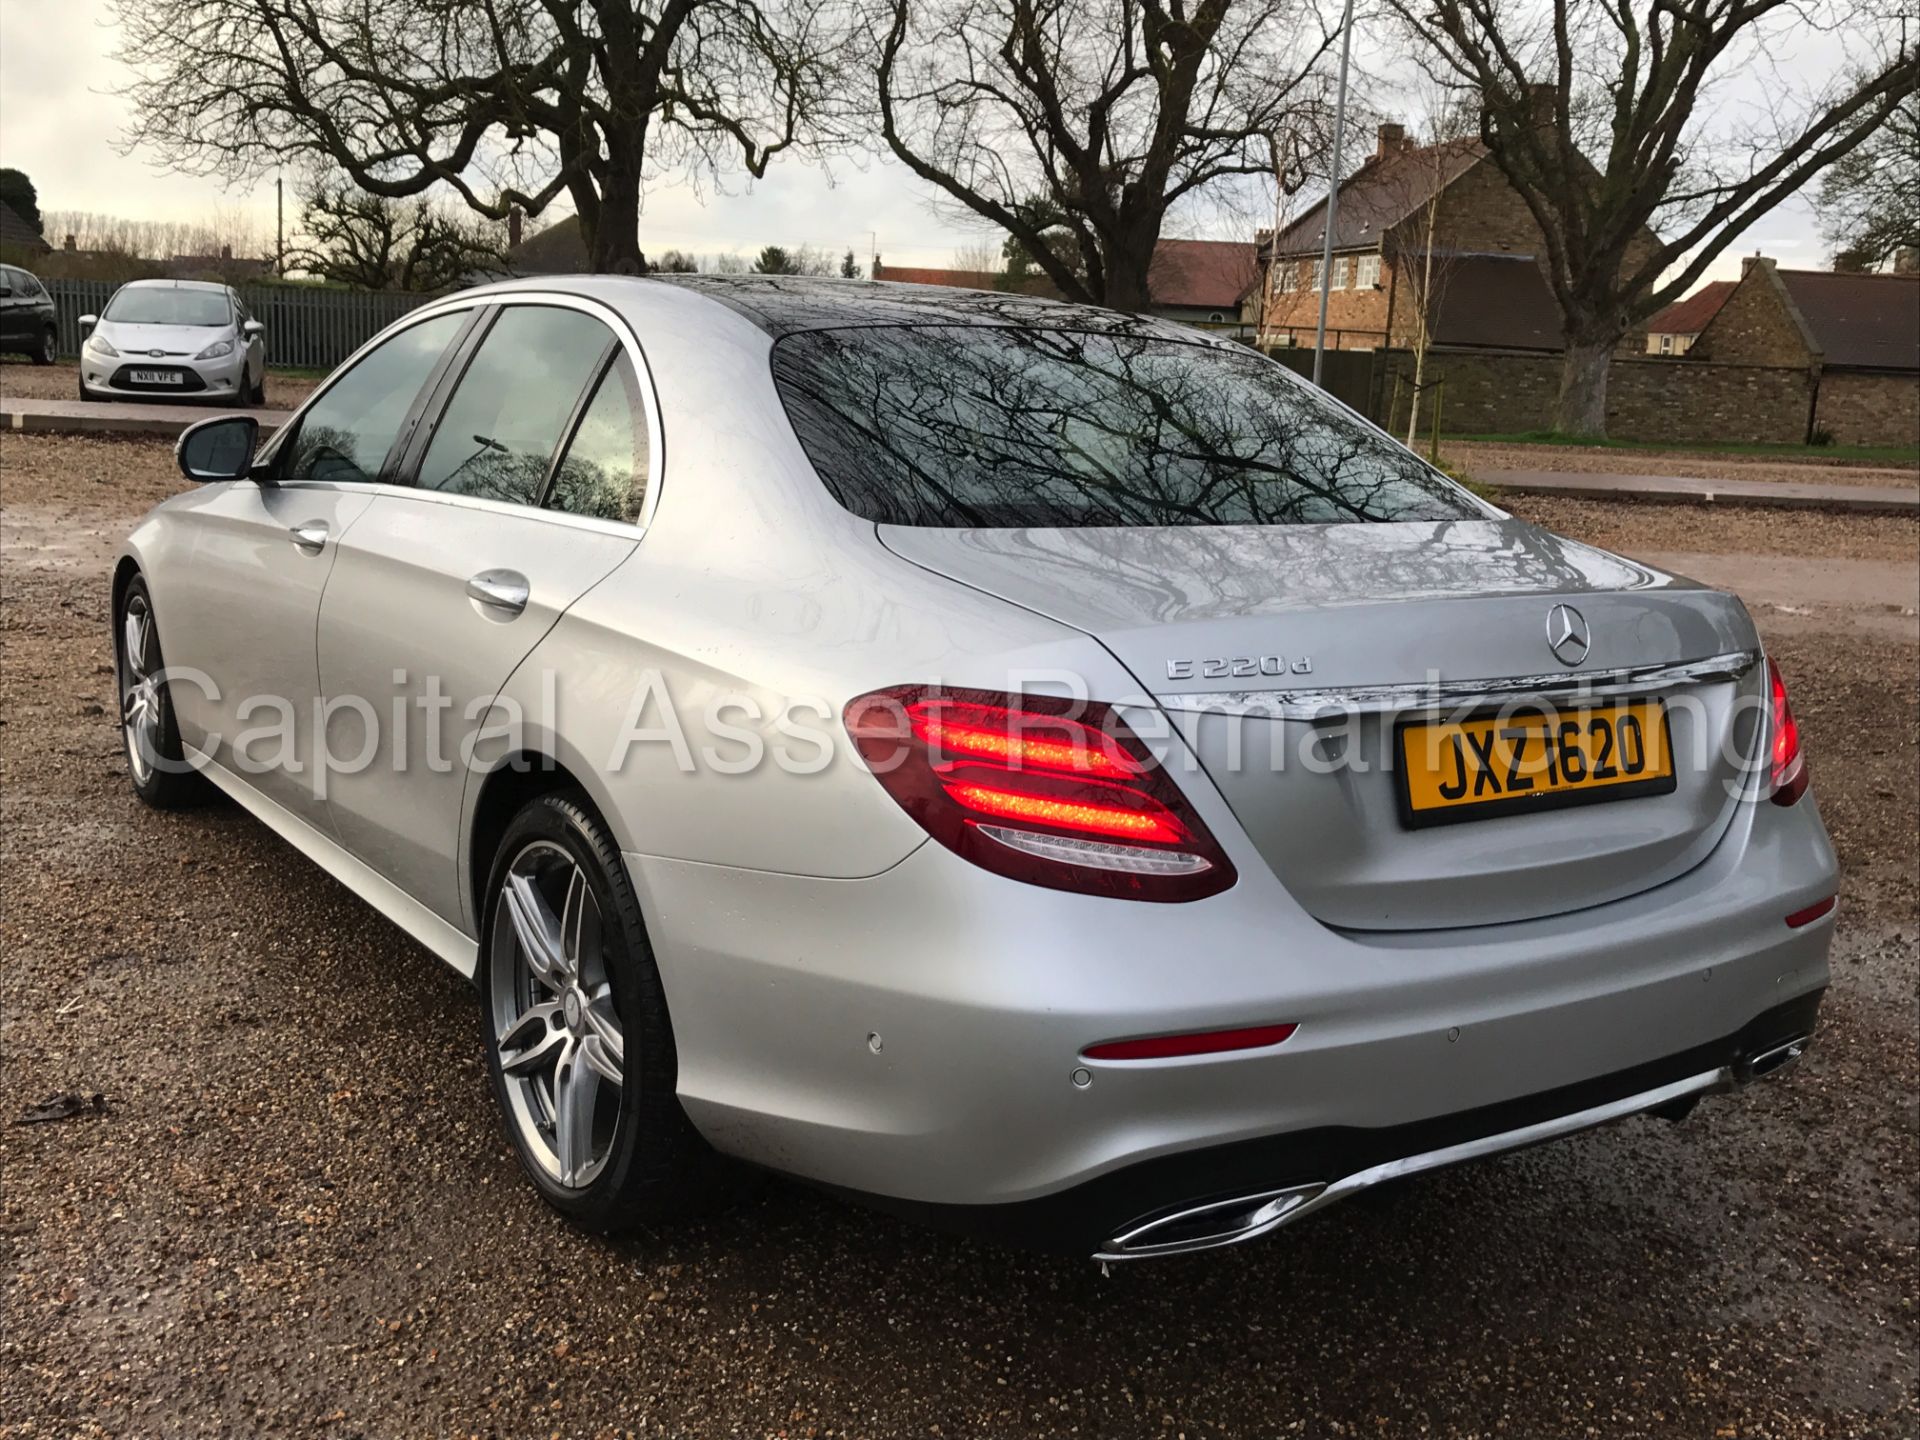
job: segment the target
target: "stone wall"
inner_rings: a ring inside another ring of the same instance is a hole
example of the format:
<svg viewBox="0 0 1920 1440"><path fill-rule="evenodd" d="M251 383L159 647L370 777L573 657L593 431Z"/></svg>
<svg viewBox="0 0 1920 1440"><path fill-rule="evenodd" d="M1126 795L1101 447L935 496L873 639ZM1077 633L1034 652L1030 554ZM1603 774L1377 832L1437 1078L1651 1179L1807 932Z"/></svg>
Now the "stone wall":
<svg viewBox="0 0 1920 1440"><path fill-rule="evenodd" d="M1805 443L1813 399L1811 376L1806 368L1708 363L1699 360L1640 357L1613 361L1608 386L1608 434L1612 438L1667 442ZM1540 353L1435 351L1428 358L1429 377L1444 377L1441 425L1449 433L1523 433L1551 429L1561 373L1561 356ZM1405 350L1380 351L1373 378L1373 418L1390 430L1405 423L1407 392L1403 386L1394 416L1395 375L1412 376L1412 357Z"/></svg>
<svg viewBox="0 0 1920 1440"><path fill-rule="evenodd" d="M1838 445L1920 445L1920 375L1826 369L1820 378L1814 428L1829 432Z"/></svg>

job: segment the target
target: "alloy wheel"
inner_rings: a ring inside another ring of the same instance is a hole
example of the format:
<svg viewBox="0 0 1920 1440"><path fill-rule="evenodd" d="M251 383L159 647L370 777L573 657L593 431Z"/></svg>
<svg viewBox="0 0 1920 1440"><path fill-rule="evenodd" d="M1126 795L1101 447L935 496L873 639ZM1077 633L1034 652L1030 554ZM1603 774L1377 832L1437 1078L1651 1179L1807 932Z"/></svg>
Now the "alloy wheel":
<svg viewBox="0 0 1920 1440"><path fill-rule="evenodd" d="M145 594L136 592L128 598L123 617L120 704L130 767L136 784L145 785L153 773L160 751L164 701L156 635L150 606Z"/></svg>
<svg viewBox="0 0 1920 1440"><path fill-rule="evenodd" d="M529 1155L557 1184L576 1190L594 1183L611 1155L622 1111L626 1060L623 1028L615 1006L606 960L606 925L582 866L561 846L541 839L527 845L511 860L494 900L490 984L492 1032L512 1120Z"/></svg>

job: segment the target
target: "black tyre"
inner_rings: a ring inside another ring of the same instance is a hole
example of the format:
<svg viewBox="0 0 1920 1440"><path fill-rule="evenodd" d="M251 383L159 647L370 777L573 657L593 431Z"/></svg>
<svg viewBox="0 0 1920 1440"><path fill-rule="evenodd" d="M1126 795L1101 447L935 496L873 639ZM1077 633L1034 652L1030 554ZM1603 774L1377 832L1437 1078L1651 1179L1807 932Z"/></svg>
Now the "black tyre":
<svg viewBox="0 0 1920 1440"><path fill-rule="evenodd" d="M523 1167L547 1201L581 1227L603 1233L701 1213L719 1205L727 1188L725 1165L696 1134L676 1098L677 1057L664 994L637 901L615 844L577 792L558 792L534 799L513 818L498 848L485 897L479 962L482 1032L494 1094Z"/></svg>
<svg viewBox="0 0 1920 1440"><path fill-rule="evenodd" d="M41 333L37 347L31 353L32 363L39 366L52 366L57 358L57 334L54 327L48 326Z"/></svg>
<svg viewBox="0 0 1920 1440"><path fill-rule="evenodd" d="M266 402L264 366L258 381L248 392L247 402L250 407L262 407Z"/></svg>
<svg viewBox="0 0 1920 1440"><path fill-rule="evenodd" d="M130 781L138 798L153 808L174 809L191 803L203 795L201 777L186 765L164 668L151 597L143 577L134 576L122 596L116 620L116 693Z"/></svg>

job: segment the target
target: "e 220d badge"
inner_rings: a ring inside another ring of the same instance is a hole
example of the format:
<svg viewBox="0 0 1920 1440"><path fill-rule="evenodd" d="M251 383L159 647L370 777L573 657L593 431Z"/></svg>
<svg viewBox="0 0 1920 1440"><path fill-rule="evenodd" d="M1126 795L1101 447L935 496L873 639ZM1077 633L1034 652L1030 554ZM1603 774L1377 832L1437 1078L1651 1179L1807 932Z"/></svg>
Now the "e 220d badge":
<svg viewBox="0 0 1920 1440"><path fill-rule="evenodd" d="M1308 674L1312 671L1311 658L1303 655L1290 661L1279 655L1261 655L1167 660L1168 679L1273 677L1289 673Z"/></svg>

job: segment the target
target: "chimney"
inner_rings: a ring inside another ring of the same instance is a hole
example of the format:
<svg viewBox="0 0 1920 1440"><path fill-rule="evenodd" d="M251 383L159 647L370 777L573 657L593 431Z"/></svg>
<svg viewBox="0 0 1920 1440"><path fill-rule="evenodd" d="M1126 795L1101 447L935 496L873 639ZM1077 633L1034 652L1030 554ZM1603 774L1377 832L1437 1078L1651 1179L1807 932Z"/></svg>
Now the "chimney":
<svg viewBox="0 0 1920 1440"><path fill-rule="evenodd" d="M1773 267L1776 263L1772 258L1763 256L1760 252L1756 251L1753 255L1742 258L1742 280L1757 266Z"/></svg>
<svg viewBox="0 0 1920 1440"><path fill-rule="evenodd" d="M517 247L522 243L523 219L522 211L517 205L510 208L507 219L509 247Z"/></svg>
<svg viewBox="0 0 1920 1440"><path fill-rule="evenodd" d="M1537 124L1547 125L1554 123L1557 94L1557 87L1551 82L1532 82L1526 86L1526 103L1528 116Z"/></svg>
<svg viewBox="0 0 1920 1440"><path fill-rule="evenodd" d="M76 236L71 233L65 235L63 249L68 252L72 252L76 251Z"/></svg>
<svg viewBox="0 0 1920 1440"><path fill-rule="evenodd" d="M230 244L222 244L220 251L220 259L223 261L231 261L232 257L232 250Z"/></svg>
<svg viewBox="0 0 1920 1440"><path fill-rule="evenodd" d="M1406 144L1406 131L1402 123L1386 122L1379 125L1377 135L1376 158L1383 158L1396 149L1404 148Z"/></svg>

